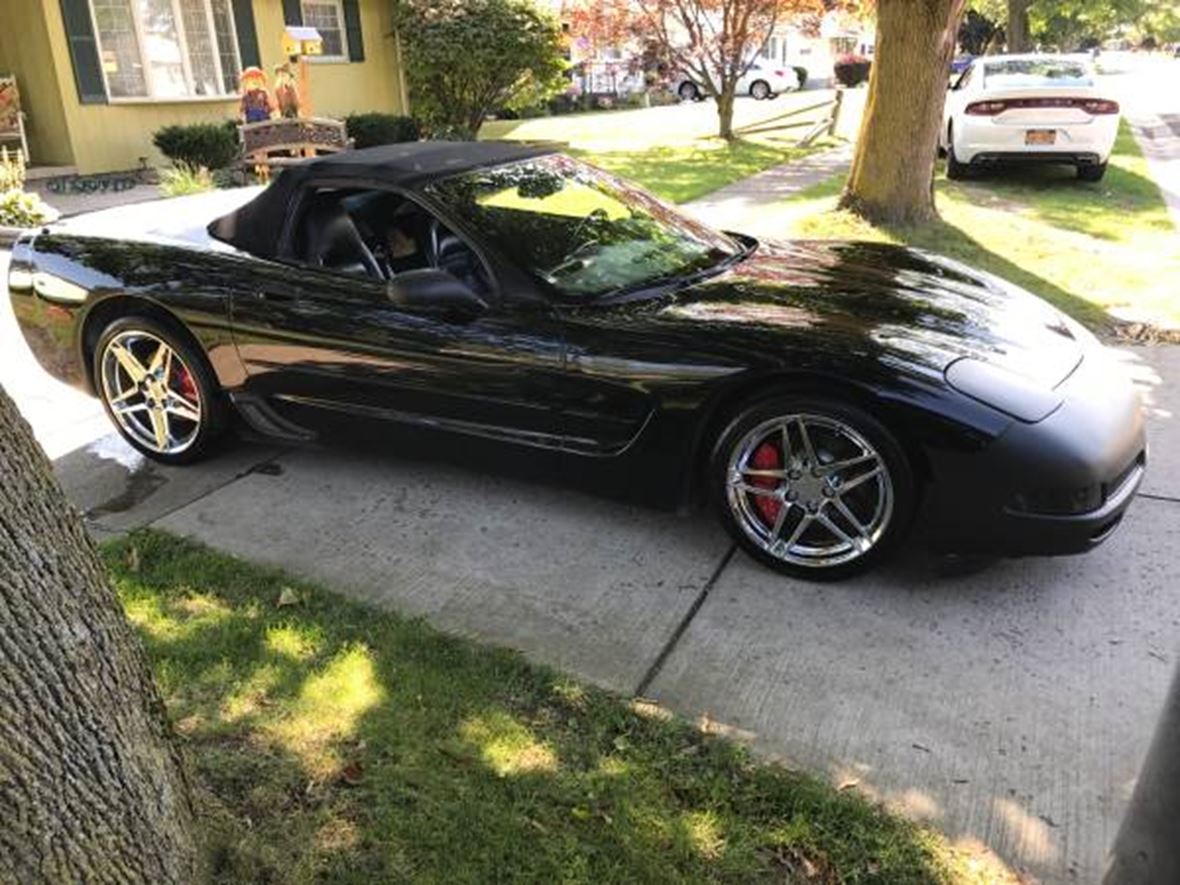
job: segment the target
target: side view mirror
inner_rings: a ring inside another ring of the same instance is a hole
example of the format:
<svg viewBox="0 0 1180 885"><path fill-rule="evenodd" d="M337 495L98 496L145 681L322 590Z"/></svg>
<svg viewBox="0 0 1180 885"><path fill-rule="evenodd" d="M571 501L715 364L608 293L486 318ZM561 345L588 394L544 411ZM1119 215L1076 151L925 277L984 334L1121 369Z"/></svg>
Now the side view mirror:
<svg viewBox="0 0 1180 885"><path fill-rule="evenodd" d="M420 269L399 273L389 283L387 288L389 301L397 306L412 310L432 313L459 320L470 320L487 310L488 304L466 284L450 273L436 269Z"/></svg>

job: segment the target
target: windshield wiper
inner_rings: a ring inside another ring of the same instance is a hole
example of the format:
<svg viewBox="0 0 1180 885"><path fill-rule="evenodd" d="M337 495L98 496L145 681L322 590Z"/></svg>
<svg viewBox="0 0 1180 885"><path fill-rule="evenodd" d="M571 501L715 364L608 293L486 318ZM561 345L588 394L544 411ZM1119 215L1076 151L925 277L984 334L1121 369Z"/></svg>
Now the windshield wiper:
<svg viewBox="0 0 1180 885"><path fill-rule="evenodd" d="M757 243L741 243L742 247L739 251L726 256L717 262L688 272L682 270L648 279L637 283L618 287L599 296L600 299L608 299L643 291L670 284L675 291L725 271L745 258L754 251Z"/></svg>

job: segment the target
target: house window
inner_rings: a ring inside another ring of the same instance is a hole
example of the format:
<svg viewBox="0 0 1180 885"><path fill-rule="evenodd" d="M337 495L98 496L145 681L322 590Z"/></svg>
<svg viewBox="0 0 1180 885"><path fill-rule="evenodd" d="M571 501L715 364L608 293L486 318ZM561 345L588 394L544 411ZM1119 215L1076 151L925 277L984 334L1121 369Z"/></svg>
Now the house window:
<svg viewBox="0 0 1180 885"><path fill-rule="evenodd" d="M241 67L230 0L91 0L101 64L109 96L113 99L145 98L163 100L236 94Z"/></svg>
<svg viewBox="0 0 1180 885"><path fill-rule="evenodd" d="M348 55L347 39L345 34L343 10L340 0L315 0L315 2L302 2L303 25L317 29L323 41L322 59L345 60Z"/></svg>

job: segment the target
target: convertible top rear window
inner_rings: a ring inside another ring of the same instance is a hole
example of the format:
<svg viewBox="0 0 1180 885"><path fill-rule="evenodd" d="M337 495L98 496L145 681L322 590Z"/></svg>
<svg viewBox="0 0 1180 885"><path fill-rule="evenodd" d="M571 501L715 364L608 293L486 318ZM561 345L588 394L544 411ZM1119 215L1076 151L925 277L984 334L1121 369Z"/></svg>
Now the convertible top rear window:
<svg viewBox="0 0 1180 885"><path fill-rule="evenodd" d="M558 154L463 173L431 184L425 190L477 230L505 256L566 297L584 301L704 271L743 251L741 246L728 237L682 215L645 192L595 168Z"/></svg>
<svg viewBox="0 0 1180 885"><path fill-rule="evenodd" d="M1040 59L1011 59L986 63L984 67L985 85L994 88L1051 87L1087 87L1095 84L1089 68L1080 62L1067 59L1044 58Z"/></svg>

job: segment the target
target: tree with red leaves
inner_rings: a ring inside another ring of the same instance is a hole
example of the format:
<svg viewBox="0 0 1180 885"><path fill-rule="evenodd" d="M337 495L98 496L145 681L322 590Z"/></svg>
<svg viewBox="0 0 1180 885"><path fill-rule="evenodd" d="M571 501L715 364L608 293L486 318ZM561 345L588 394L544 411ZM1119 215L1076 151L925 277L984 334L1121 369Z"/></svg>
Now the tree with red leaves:
<svg viewBox="0 0 1180 885"><path fill-rule="evenodd" d="M746 73L778 24L793 16L821 14L825 8L824 0L635 0L642 26L649 36L660 46L670 65L693 79L716 103L720 137L732 141L734 102L738 82Z"/></svg>

